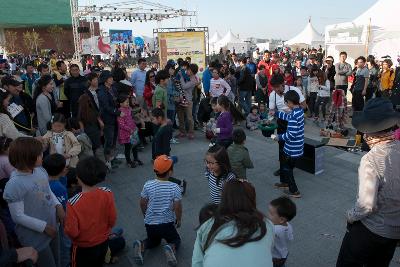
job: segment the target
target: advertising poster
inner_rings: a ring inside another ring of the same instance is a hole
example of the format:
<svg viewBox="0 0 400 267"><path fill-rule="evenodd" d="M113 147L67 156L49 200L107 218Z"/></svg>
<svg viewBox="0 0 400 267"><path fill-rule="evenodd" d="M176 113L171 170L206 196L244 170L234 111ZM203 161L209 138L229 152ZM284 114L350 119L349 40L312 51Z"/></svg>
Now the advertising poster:
<svg viewBox="0 0 400 267"><path fill-rule="evenodd" d="M179 57L184 59L188 56L192 58L191 62L197 64L201 68L205 68L206 49L205 44L205 32L169 32L167 33L158 33L158 42L159 48L160 62L161 66L165 66L168 60L172 59L176 61Z"/></svg>
<svg viewBox="0 0 400 267"><path fill-rule="evenodd" d="M133 43L132 30L109 30L109 32L110 40L111 44L124 44Z"/></svg>

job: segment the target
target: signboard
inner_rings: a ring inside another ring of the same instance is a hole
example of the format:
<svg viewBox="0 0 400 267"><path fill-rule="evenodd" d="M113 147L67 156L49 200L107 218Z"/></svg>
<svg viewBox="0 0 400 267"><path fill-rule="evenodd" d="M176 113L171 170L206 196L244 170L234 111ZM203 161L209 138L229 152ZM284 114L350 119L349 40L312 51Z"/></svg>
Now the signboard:
<svg viewBox="0 0 400 267"><path fill-rule="evenodd" d="M366 36L366 32L363 25L359 26L351 24L345 23L341 24L340 23L338 27L329 27L329 25L326 29L325 38L325 42L327 43L344 44L364 44L365 42Z"/></svg>
<svg viewBox="0 0 400 267"><path fill-rule="evenodd" d="M168 60L172 59L176 61L179 58L185 58L189 56L191 58L191 62L198 65L199 67L205 68L206 62L205 32L203 30L198 32L172 32L158 33L158 42L160 61L161 66L165 66Z"/></svg>
<svg viewBox="0 0 400 267"><path fill-rule="evenodd" d="M133 43L132 30L109 30L109 32L110 40L111 44L124 44Z"/></svg>

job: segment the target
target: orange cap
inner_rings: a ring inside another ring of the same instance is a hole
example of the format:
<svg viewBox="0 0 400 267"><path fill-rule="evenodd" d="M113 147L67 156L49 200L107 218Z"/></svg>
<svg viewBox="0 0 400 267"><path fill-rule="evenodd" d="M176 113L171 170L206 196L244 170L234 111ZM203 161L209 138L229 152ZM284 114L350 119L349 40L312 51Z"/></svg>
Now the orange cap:
<svg viewBox="0 0 400 267"><path fill-rule="evenodd" d="M154 171L160 174L165 173L169 170L170 170L173 164L173 160L169 157L166 155L159 155L154 161Z"/></svg>

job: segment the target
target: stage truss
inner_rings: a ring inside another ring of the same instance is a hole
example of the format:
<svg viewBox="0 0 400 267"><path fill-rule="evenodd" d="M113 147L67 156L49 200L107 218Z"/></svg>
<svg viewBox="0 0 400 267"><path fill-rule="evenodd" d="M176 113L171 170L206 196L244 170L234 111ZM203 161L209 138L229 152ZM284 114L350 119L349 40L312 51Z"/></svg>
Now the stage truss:
<svg viewBox="0 0 400 267"><path fill-rule="evenodd" d="M81 37L78 29L83 21L89 22L89 28L90 36L94 37L94 22L109 21L111 22L116 21L141 22L156 21L159 27L161 25L161 21L173 18L182 18L182 26L186 25L186 18L196 17L197 22L197 12L184 9L177 9L164 5L147 1L140 0L134 1L128 1L110 4L106 4L101 6L94 5L80 6L78 4L78 0L70 0L74 46L75 51L73 59L78 60L82 52L81 41ZM207 32L207 44L208 42L208 30Z"/></svg>

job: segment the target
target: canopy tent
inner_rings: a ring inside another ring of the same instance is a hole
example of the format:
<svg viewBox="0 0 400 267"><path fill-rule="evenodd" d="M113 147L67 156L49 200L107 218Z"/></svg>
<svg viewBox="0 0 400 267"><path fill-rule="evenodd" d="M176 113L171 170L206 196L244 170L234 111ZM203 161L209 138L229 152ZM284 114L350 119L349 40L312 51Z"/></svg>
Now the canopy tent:
<svg viewBox="0 0 400 267"><path fill-rule="evenodd" d="M209 39L209 44L213 44L221 40L222 38L218 32L216 31L213 36Z"/></svg>
<svg viewBox="0 0 400 267"><path fill-rule="evenodd" d="M237 53L247 53L249 44L248 43L243 41L235 35L233 34L231 30L229 30L225 36L213 45L213 51L214 53L218 53L221 48L225 50L229 50L233 51L233 50Z"/></svg>
<svg viewBox="0 0 400 267"><path fill-rule="evenodd" d="M318 48L319 46L324 44L324 37L319 33L314 28L311 23L311 19L309 19L308 23L306 26L299 34L285 42L286 46L302 48L313 47Z"/></svg>
<svg viewBox="0 0 400 267"><path fill-rule="evenodd" d="M338 59L340 51L346 51L351 64L354 59L361 55L366 56L371 54L378 58L388 55L395 59L400 53L400 21L396 19L398 15L398 9L394 7L398 6L398 0L379 0L362 14L350 22L331 25L326 26L325 31L326 54Z"/></svg>

